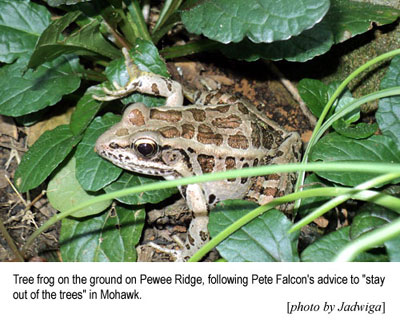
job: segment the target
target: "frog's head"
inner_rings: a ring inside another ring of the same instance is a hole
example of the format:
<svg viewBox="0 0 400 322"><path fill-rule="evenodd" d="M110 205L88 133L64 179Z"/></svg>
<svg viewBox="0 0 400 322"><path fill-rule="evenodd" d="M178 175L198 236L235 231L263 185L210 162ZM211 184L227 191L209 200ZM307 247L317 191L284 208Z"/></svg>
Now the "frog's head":
<svg viewBox="0 0 400 322"><path fill-rule="evenodd" d="M148 120L149 114L149 108L139 102L128 107L124 113L121 121L113 126L99 137L96 142L95 149L97 153L117 166L127 170L148 175L161 176L167 179L172 179L177 177L184 176L181 169L186 169L188 160L187 156L183 150L173 148L168 139L163 136L157 128L154 128Z"/></svg>

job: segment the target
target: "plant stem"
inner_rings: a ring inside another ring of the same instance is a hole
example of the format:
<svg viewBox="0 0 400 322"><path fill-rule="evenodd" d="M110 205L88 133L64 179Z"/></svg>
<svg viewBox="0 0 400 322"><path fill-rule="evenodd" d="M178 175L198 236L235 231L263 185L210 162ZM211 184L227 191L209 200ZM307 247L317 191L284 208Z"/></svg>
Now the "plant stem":
<svg viewBox="0 0 400 322"><path fill-rule="evenodd" d="M0 222L0 231L2 234L7 243L11 249L16 259L21 262L24 262L24 258L23 256L16 245L15 244L12 238L9 234L7 230L2 221L1 219Z"/></svg>
<svg viewBox="0 0 400 322"><path fill-rule="evenodd" d="M219 43L212 40L206 39L196 41L180 46L168 47L161 50L160 53L165 59L170 59L189 55L205 51L209 51L215 49L219 46Z"/></svg>
<svg viewBox="0 0 400 322"><path fill-rule="evenodd" d="M127 18L128 21L134 31L136 36L145 40L151 41L151 37L150 35L146 24L139 4L137 0L123 0L126 5L129 11Z"/></svg>

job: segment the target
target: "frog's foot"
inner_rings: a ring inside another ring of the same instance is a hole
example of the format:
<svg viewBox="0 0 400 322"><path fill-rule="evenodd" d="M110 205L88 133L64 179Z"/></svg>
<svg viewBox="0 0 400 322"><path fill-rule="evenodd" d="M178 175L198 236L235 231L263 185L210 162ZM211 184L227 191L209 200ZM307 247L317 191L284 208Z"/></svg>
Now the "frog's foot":
<svg viewBox="0 0 400 322"><path fill-rule="evenodd" d="M188 234L184 243L176 236L172 237L181 249L178 250L165 248L158 245L152 242L149 243L150 246L162 252L173 256L176 262L185 262L195 254L204 244L208 242L209 236L207 229L208 221L208 216L201 215L194 218L191 223L188 230Z"/></svg>
<svg viewBox="0 0 400 322"><path fill-rule="evenodd" d="M109 101L119 99L127 96L135 92L152 95L167 97L165 106L181 106L183 103L183 95L181 86L179 83L162 76L149 72L141 71L133 61L127 49L125 47L121 49L124 56L126 69L129 76L128 82L123 86L114 81L113 84L115 90L111 90L105 87L101 88L106 95L107 96L99 96L95 95L91 96L96 100L103 101Z"/></svg>

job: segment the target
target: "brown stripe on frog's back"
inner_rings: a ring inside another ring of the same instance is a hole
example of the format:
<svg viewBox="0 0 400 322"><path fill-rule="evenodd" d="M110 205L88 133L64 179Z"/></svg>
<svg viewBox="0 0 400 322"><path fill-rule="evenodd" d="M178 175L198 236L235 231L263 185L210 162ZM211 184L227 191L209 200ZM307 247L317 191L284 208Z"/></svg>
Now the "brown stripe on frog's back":
<svg viewBox="0 0 400 322"><path fill-rule="evenodd" d="M251 125L252 131L251 136L252 146L256 148L259 148L261 144L261 139L260 134L261 136L261 131L259 125L256 124L258 123L252 122Z"/></svg>
<svg viewBox="0 0 400 322"><path fill-rule="evenodd" d="M206 112L218 112L223 114L228 112L229 111L231 106L229 105L222 105L213 107L208 107L204 110L206 110Z"/></svg>
<svg viewBox="0 0 400 322"><path fill-rule="evenodd" d="M182 127L182 137L188 139L192 139L194 137L195 129L193 125L189 124L183 124Z"/></svg>
<svg viewBox="0 0 400 322"><path fill-rule="evenodd" d="M215 160L214 156L207 155L203 154L199 154L201 155L198 155L197 160L201 168L203 173L209 173L213 172L215 165Z"/></svg>
<svg viewBox="0 0 400 322"><path fill-rule="evenodd" d="M242 132L238 131L235 135L229 135L228 140L228 145L233 148L240 149L246 149L249 147L249 143L248 139L244 136Z"/></svg>
<svg viewBox="0 0 400 322"><path fill-rule="evenodd" d="M181 135L180 131L175 127L171 126L168 126L161 128L158 130L161 134L163 137L168 138L173 138L180 137Z"/></svg>
<svg viewBox="0 0 400 322"><path fill-rule="evenodd" d="M166 111L155 109L157 108L153 108L151 109L150 110L150 119L156 120L160 120L170 122L177 122L181 120L182 118L182 113L181 111L171 110Z"/></svg>
<svg viewBox="0 0 400 322"><path fill-rule="evenodd" d="M206 144L214 144L218 146L220 146L223 142L223 138L221 134L215 133L213 132L211 128L206 125L202 124L200 124L198 128L197 140L201 143Z"/></svg>
<svg viewBox="0 0 400 322"><path fill-rule="evenodd" d="M204 122L206 119L206 112L202 109L194 108L193 108L186 110L188 111L192 114L195 121L200 122Z"/></svg>
<svg viewBox="0 0 400 322"><path fill-rule="evenodd" d="M242 121L239 116L235 115L229 115L229 116L222 118L216 118L212 120L212 125L213 125L218 128L222 128L231 129L239 127L242 123Z"/></svg>
<svg viewBox="0 0 400 322"><path fill-rule="evenodd" d="M145 124L144 116L143 116L142 112L138 109L134 109L129 112L128 119L130 123L136 126L140 126Z"/></svg>

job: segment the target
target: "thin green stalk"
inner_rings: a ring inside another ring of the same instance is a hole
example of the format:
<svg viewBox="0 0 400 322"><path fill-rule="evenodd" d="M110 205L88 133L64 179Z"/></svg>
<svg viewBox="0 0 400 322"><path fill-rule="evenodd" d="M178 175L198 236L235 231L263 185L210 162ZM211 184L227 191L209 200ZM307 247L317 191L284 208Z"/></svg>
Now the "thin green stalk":
<svg viewBox="0 0 400 322"><path fill-rule="evenodd" d="M389 240L400 235L400 217L390 223L380 227L374 230L359 237L355 240L349 243L339 252L334 260L336 262L342 262L351 261L355 258L361 253L367 250L380 245Z"/></svg>
<svg viewBox="0 0 400 322"><path fill-rule="evenodd" d="M316 209L310 214L303 218L295 224L290 228L289 233L291 233L302 228L304 226L310 223L327 212L335 207L351 198L355 193L388 183L397 178L400 177L400 173L390 173L377 177L362 183L353 188L350 192L343 195L337 197L325 203Z"/></svg>
<svg viewBox="0 0 400 322"><path fill-rule="evenodd" d="M21 262L24 262L24 258L18 248L15 244L12 238L9 234L1 219L0 220L0 232L3 236L7 243L11 249L16 259Z"/></svg>
<svg viewBox="0 0 400 322"><path fill-rule="evenodd" d="M187 177L169 181L162 181L155 183L137 186L102 195L80 204L64 212L52 217L46 222L29 237L23 248L23 252L28 248L35 238L59 220L69 216L77 211L99 202L117 198L131 194L180 186L196 183L229 179L240 177L247 177L265 175L275 173L292 172L301 170L304 171L337 171L380 174L400 172L400 164L381 163L377 167L377 163L369 162L356 162L352 163L344 162L318 162L306 164L294 164L272 165L234 170L207 174L200 176Z"/></svg>
<svg viewBox="0 0 400 322"><path fill-rule="evenodd" d="M316 137L324 121L327 114L328 114L331 107L335 101L350 82L360 74L370 67L382 61L400 54L400 49L397 49L381 55L369 61L358 68L353 72L343 81L330 98L327 104L323 110L314 129L302 161L305 165L308 161L308 155L310 150L316 142ZM295 191L299 191L301 185L303 185L305 173L304 171L299 171L298 176L295 187ZM295 210L299 207L301 200L297 200L295 203Z"/></svg>
<svg viewBox="0 0 400 322"><path fill-rule="evenodd" d="M172 14L174 14L181 4L183 0L166 0L162 9L161 9L159 17L153 30L152 31L153 35L160 27L162 27Z"/></svg>
<svg viewBox="0 0 400 322"><path fill-rule="evenodd" d="M345 188L331 187L329 188L317 188L293 193L273 200L267 204L259 207L248 213L237 221L232 224L215 236L188 260L190 262L194 262L198 261L210 251L237 230L265 212L281 204L294 201L300 198L304 199L305 198L319 196L338 196L346 194L354 193L354 189L350 188ZM352 199L367 201L369 201L392 210L400 214L400 199L386 194L367 190L360 191L352 195ZM292 233L292 229L287 233Z"/></svg>
<svg viewBox="0 0 400 322"><path fill-rule="evenodd" d="M124 0L124 2L128 8L129 14L127 15L127 19L128 21L135 33L136 37L151 41L151 37L144 19L139 3L137 0Z"/></svg>
<svg viewBox="0 0 400 322"><path fill-rule="evenodd" d="M161 50L160 53L165 59L169 59L174 58L185 56L201 52L208 51L216 49L220 44L212 40L206 39L201 39L203 40L194 41L190 43L180 46L168 47Z"/></svg>

